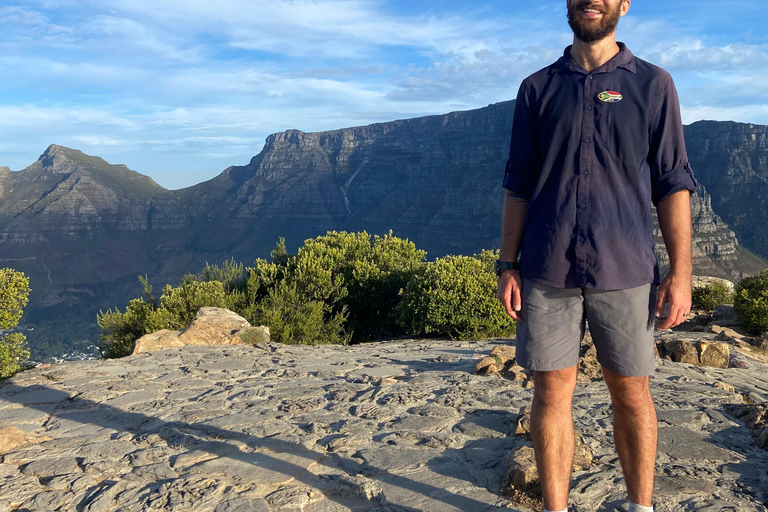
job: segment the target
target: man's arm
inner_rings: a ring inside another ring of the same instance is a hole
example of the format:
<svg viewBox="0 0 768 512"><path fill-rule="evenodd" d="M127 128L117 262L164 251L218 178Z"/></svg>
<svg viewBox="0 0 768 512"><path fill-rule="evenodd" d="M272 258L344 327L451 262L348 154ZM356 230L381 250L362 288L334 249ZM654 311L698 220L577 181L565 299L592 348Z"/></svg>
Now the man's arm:
<svg viewBox="0 0 768 512"><path fill-rule="evenodd" d="M683 322L690 311L692 299L691 287L692 271L691 249L692 235L690 204L690 193L687 189L676 192L657 203L657 211L659 223L670 260L670 270L658 288L655 314L658 318L663 310L665 302L669 304L669 311L667 316L657 327L661 329L671 328Z"/></svg>
<svg viewBox="0 0 768 512"><path fill-rule="evenodd" d="M520 250L528 201L525 197L511 190L506 190L502 212L502 227L500 257L500 261L515 261ZM498 297L508 314L515 320L523 320L519 312L521 308L521 294L522 280L517 270L509 270L502 273L498 281Z"/></svg>

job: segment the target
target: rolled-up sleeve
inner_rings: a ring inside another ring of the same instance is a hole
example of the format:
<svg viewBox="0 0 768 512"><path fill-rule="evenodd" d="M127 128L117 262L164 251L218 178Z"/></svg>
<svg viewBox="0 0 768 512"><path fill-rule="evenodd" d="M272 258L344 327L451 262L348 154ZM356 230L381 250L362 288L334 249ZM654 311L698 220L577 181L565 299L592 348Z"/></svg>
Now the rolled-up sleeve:
<svg viewBox="0 0 768 512"><path fill-rule="evenodd" d="M507 162L502 187L515 192L523 197L530 197L536 185L541 169L541 154L535 124L535 115L530 88L525 80L521 85L517 95L514 114L509 158Z"/></svg>
<svg viewBox="0 0 768 512"><path fill-rule="evenodd" d="M697 182L689 163L685 146L684 135L678 96L672 77L666 74L663 93L659 99L659 104L650 129L650 146L647 160L650 168L652 201L654 205L673 194L682 190L688 190L692 193L696 190Z"/></svg>

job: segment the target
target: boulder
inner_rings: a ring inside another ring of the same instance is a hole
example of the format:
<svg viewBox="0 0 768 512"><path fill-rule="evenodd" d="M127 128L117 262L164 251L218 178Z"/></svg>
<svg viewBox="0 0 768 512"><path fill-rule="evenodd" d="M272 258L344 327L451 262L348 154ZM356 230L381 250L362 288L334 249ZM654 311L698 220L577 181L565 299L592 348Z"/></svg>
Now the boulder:
<svg viewBox="0 0 768 512"><path fill-rule="evenodd" d="M476 366L476 374L481 375L490 375L499 373L499 369L497 364L497 360L492 357L488 356L483 358L479 360Z"/></svg>
<svg viewBox="0 0 768 512"><path fill-rule="evenodd" d="M729 345L727 343L719 342L698 341L696 345L699 353L700 365L724 369L729 367L730 355Z"/></svg>
<svg viewBox="0 0 768 512"><path fill-rule="evenodd" d="M226 345L243 344L239 334L251 328L251 324L245 319L233 312L223 308L203 307L198 312L195 319L185 328L180 331L163 330L143 336L137 340L134 346L133 354L180 347L190 345ZM269 341L268 329L265 340Z"/></svg>
<svg viewBox="0 0 768 512"><path fill-rule="evenodd" d="M730 328L718 325L709 325L708 328L709 332L717 334L716 339L720 341L741 340L744 336L744 335Z"/></svg>
<svg viewBox="0 0 768 512"><path fill-rule="evenodd" d="M661 357L665 357L673 361L691 364L698 366L706 366L718 368L728 368L730 360L730 348L728 344L723 342L718 341L710 342L701 340L693 341L681 338L680 338L657 343L658 352Z"/></svg>
<svg viewBox="0 0 768 512"><path fill-rule="evenodd" d="M691 342L685 339L678 338L664 342L664 350L672 361L698 365L700 365L699 353Z"/></svg>
<svg viewBox="0 0 768 512"><path fill-rule="evenodd" d="M506 367L512 365L516 358L516 348L513 346L504 345L500 345L493 348L490 354L491 357L499 358L497 359L502 367Z"/></svg>
<svg viewBox="0 0 768 512"><path fill-rule="evenodd" d="M721 278L706 276L692 276L692 288L703 287L715 283L723 283L731 293L734 289L734 283L729 280Z"/></svg>
<svg viewBox="0 0 768 512"><path fill-rule="evenodd" d="M539 484L538 475L533 448L529 446L523 446L509 453L508 466L505 480L504 487L510 487L517 491L524 493L534 490Z"/></svg>

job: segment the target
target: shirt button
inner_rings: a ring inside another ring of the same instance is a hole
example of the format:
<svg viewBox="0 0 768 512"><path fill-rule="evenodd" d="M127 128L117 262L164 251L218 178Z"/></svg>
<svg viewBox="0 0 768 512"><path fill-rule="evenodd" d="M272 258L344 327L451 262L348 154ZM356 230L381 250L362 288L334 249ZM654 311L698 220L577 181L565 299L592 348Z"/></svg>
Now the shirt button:
<svg viewBox="0 0 768 512"><path fill-rule="evenodd" d="M591 111L593 107L591 105L587 105L586 108L586 110Z"/></svg>
<svg viewBox="0 0 768 512"><path fill-rule="evenodd" d="M594 77L591 75L590 74L587 78L590 80L593 80Z"/></svg>
<svg viewBox="0 0 768 512"><path fill-rule="evenodd" d="M582 243L585 241L585 238L582 236L579 236L578 240L581 244Z"/></svg>
<svg viewBox="0 0 768 512"><path fill-rule="evenodd" d="M585 203L581 203L580 205L579 203L579 208L583 210L584 209L586 208L586 204Z"/></svg>
<svg viewBox="0 0 768 512"><path fill-rule="evenodd" d="M584 138L583 141L585 143L590 143L591 139L589 138Z"/></svg>
<svg viewBox="0 0 768 512"><path fill-rule="evenodd" d="M589 174L589 171L587 170L583 170L581 174L585 176Z"/></svg>

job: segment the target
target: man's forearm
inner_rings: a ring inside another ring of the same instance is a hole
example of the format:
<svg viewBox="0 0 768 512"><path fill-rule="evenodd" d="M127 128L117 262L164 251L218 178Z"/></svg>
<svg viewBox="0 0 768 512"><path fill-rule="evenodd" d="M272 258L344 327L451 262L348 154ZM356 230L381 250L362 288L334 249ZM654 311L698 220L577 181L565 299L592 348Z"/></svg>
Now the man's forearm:
<svg viewBox="0 0 768 512"><path fill-rule="evenodd" d="M692 234L690 203L690 192L686 189L673 194L657 204L657 211L659 224L670 261L670 273L692 274L691 248Z"/></svg>
<svg viewBox="0 0 768 512"><path fill-rule="evenodd" d="M518 195L514 192L507 190L505 193L502 215L502 228L501 239L500 260L505 261L515 261L519 253L523 234L524 224L528 204L528 200Z"/></svg>

